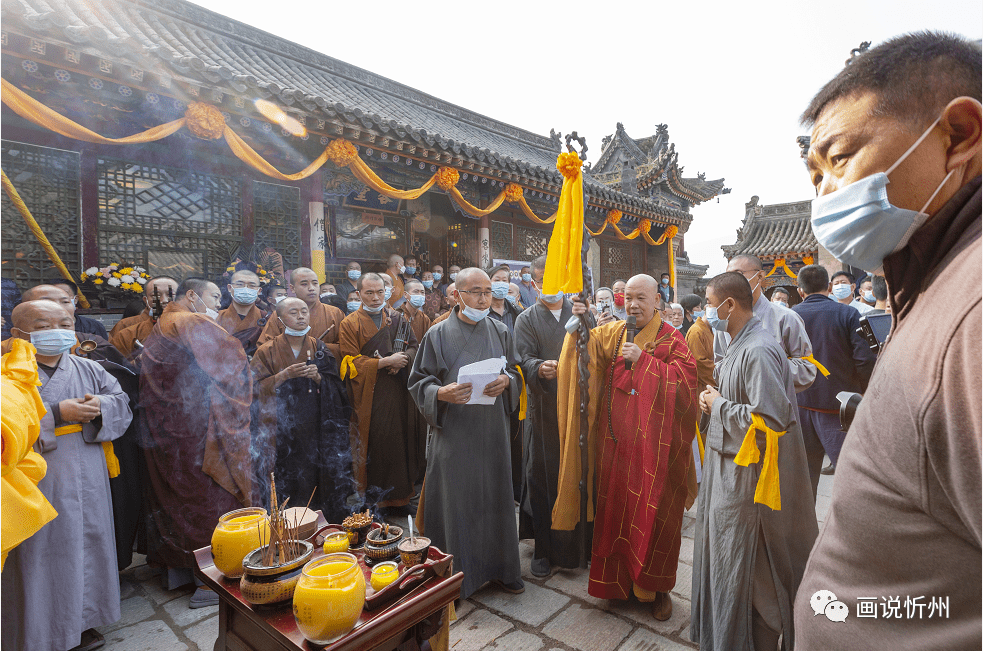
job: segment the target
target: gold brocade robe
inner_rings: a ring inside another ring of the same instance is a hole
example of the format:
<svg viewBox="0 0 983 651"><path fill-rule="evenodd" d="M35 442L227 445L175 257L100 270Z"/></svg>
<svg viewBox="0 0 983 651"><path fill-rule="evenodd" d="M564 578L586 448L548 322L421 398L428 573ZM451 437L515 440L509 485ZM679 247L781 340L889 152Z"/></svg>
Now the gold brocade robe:
<svg viewBox="0 0 983 651"><path fill-rule="evenodd" d="M339 339L340 325L345 316L338 308L318 302L309 307L310 313L309 325L312 327L308 334L314 337L319 337L327 346L336 359L342 359L338 343ZM284 332L283 322L273 314L267 322L258 340L258 345L261 346Z"/></svg>

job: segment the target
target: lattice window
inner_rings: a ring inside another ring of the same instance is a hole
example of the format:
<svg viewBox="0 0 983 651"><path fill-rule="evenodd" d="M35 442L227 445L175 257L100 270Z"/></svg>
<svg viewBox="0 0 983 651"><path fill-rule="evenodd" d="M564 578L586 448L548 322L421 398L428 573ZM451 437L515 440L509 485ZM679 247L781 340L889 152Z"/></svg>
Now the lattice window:
<svg viewBox="0 0 983 651"><path fill-rule="evenodd" d="M260 249L270 246L283 256L284 268L294 268L301 265L300 199L300 189L296 187L253 181L253 216L255 232L255 243Z"/></svg>
<svg viewBox="0 0 983 651"><path fill-rule="evenodd" d="M513 228L512 224L502 222L492 221L490 225L491 253L492 259L513 260Z"/></svg>
<svg viewBox="0 0 983 651"><path fill-rule="evenodd" d="M336 236L336 254L338 258L349 259L386 261L391 254L404 255L406 250L406 218L372 213L364 213L342 208L335 208Z"/></svg>
<svg viewBox="0 0 983 651"><path fill-rule="evenodd" d="M430 238L425 231L423 232L414 232L413 244L411 252L418 259L420 268L422 274L422 270L430 270L433 264L430 253Z"/></svg>
<svg viewBox="0 0 983 651"><path fill-rule="evenodd" d="M145 266L152 275L165 274L180 278L196 275L212 278L222 273L242 241L241 212L241 182L230 177L203 174L177 168L145 165L101 158L98 164L99 200L99 230L100 262L121 261Z"/></svg>
<svg viewBox="0 0 983 651"><path fill-rule="evenodd" d="M461 219L449 222L446 240L447 249L446 258L448 266L457 265L463 268L471 267L478 264L477 220Z"/></svg>
<svg viewBox="0 0 983 651"><path fill-rule="evenodd" d="M632 274L630 245L626 243L619 243L601 240L601 286L611 287L616 279L622 279L627 280Z"/></svg>
<svg viewBox="0 0 983 651"><path fill-rule="evenodd" d="M645 267L646 245L640 246L633 244L629 244L632 259L631 272L631 276L635 275L645 273Z"/></svg>
<svg viewBox="0 0 983 651"><path fill-rule="evenodd" d="M514 229L515 236L514 241L514 251L515 259L524 260L531 260L547 253L550 234L549 230L522 227L516 226Z"/></svg>
<svg viewBox="0 0 983 651"><path fill-rule="evenodd" d="M7 141L2 141L1 165L43 231L69 270L77 276L82 267L81 246L80 153ZM14 280L23 289L60 275L6 194L1 192L2 196L2 260L2 277Z"/></svg>

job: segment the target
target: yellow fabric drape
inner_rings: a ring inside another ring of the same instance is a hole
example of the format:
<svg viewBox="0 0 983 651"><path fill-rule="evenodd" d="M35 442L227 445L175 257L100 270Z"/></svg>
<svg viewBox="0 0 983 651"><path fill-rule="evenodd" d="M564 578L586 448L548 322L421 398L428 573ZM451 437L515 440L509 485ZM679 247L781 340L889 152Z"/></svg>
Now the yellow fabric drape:
<svg viewBox="0 0 983 651"><path fill-rule="evenodd" d="M297 181L308 177L322 167L329 158L326 150L322 154L304 169L294 174L283 174L262 157L235 133L230 127L226 126L224 130L223 135L233 154L241 160L263 174L282 181Z"/></svg>
<svg viewBox="0 0 983 651"><path fill-rule="evenodd" d="M792 271L784 258L778 258L775 262L773 267L765 277L769 277L775 273L780 269L784 269L786 274L793 279L797 279L797 274Z"/></svg>
<svg viewBox="0 0 983 651"><path fill-rule="evenodd" d="M521 366L517 365L515 367L519 374L521 381L521 389L519 407L519 420L521 421L526 419L527 407L526 383L524 377Z"/></svg>
<svg viewBox="0 0 983 651"><path fill-rule="evenodd" d="M135 144L152 142L168 136L180 130L186 124L186 119L182 118L150 129L141 133L117 139L102 136L58 113L34 99L7 81L0 79L0 87L2 87L2 101L16 113L25 119L64 136L96 144Z"/></svg>
<svg viewBox="0 0 983 651"><path fill-rule="evenodd" d="M825 366L820 363L813 355L809 355L803 356L800 359L811 363L816 366L820 373L825 377L829 377L830 373Z"/></svg>
<svg viewBox="0 0 983 651"><path fill-rule="evenodd" d="M32 447L40 433L40 420L46 413L38 389L39 381L34 347L25 340L13 338L9 340L10 351L2 357L2 454L2 475L0 479L0 489L3 508L0 512L0 569L9 552L57 516L57 512L37 487L46 472L46 462L41 455L33 451Z"/></svg>
<svg viewBox="0 0 983 651"><path fill-rule="evenodd" d="M451 187L450 192L453 199L464 211L473 216L478 217L486 216L492 213L500 207L505 202L505 191L501 192L490 204L487 208L481 209L468 202L456 187Z"/></svg>
<svg viewBox="0 0 983 651"><path fill-rule="evenodd" d="M523 197L517 203L525 216L535 222L542 224L552 224L557 218L557 212L545 219L542 219L535 215L531 208Z"/></svg>
<svg viewBox="0 0 983 651"><path fill-rule="evenodd" d="M705 452L705 447L699 429L699 422L697 421L695 426L696 428L696 433L695 437L698 443L698 446L700 457L701 464L704 462Z"/></svg>
<svg viewBox="0 0 983 651"><path fill-rule="evenodd" d="M583 288L583 277L581 259L584 217L583 202L583 177L581 171L582 162L576 152L565 152L558 155L557 166L564 177L557 214L557 218L548 246L547 258L542 292L548 295L560 292L569 293L580 293Z"/></svg>
<svg viewBox="0 0 983 651"><path fill-rule="evenodd" d="M55 266L64 278L75 282L71 274L33 216L5 173L0 169L0 177L4 190L16 208ZM83 308L89 308L90 304L82 293L78 290L77 295L79 305Z"/></svg>
<svg viewBox="0 0 983 651"><path fill-rule="evenodd" d="M114 452L113 442L109 441L100 443L101 444L106 463L108 473L110 478L114 478L120 475L120 464L118 459ZM70 424L55 428L54 433L56 437L74 433L80 432L84 429L81 424Z"/></svg>
<svg viewBox="0 0 983 651"><path fill-rule="evenodd" d="M348 355L343 358L340 367L340 376L343 381L349 376L353 379L357 376L358 372L354 364L354 360L361 357L361 355L352 356Z"/></svg>
<svg viewBox="0 0 983 651"><path fill-rule="evenodd" d="M419 188L411 190L401 191L388 185L360 158L356 156L349 164L349 168L358 179L374 190L390 198L411 200L419 197L432 188L436 181L436 174Z"/></svg>
<svg viewBox="0 0 983 651"><path fill-rule="evenodd" d="M781 510L780 485L778 462L778 438L788 432L777 432L766 425L762 417L756 414L751 414L752 420L741 447L734 460L737 465L746 466L759 461L760 455L756 440L756 430L764 432L766 436L766 448L762 467L756 487L754 498L754 502L762 504L776 511Z"/></svg>

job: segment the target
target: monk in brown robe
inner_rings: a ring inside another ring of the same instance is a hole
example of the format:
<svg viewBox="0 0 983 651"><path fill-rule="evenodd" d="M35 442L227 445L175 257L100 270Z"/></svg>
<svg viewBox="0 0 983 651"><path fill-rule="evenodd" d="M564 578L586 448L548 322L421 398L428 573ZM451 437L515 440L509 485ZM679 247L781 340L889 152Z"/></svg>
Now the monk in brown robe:
<svg viewBox="0 0 983 651"><path fill-rule="evenodd" d="M218 287L207 280L192 278L180 283L176 299L165 308L141 355L140 397L143 410L144 441L150 484L151 528L149 558L172 568L194 568L194 550L209 545L212 533L221 515L253 503L253 477L250 426L252 382L246 355L241 345L212 319L221 297ZM196 607L216 598L199 589L190 606Z"/></svg>
<svg viewBox="0 0 983 651"><path fill-rule="evenodd" d="M220 311L216 322L242 343L247 355L252 355L256 350L257 342L269 316L256 305L259 296L260 284L259 276L250 270L239 270L232 275L228 288L233 300L229 307Z"/></svg>
<svg viewBox="0 0 983 651"><path fill-rule="evenodd" d="M453 283L448 284L446 290L446 296L447 304L450 306L448 310L438 315L431 324L431 326L443 321L453 314L453 308L457 305L453 295L456 289L456 284L452 282Z"/></svg>
<svg viewBox="0 0 983 651"><path fill-rule="evenodd" d="M347 391L339 373L339 364L324 343L310 335L309 311L304 301L288 297L277 304L276 315L285 324L285 332L259 347L251 361L254 383L253 424L254 437L263 453L258 456L265 461L260 477L266 479L270 469L275 469L277 494L281 500L288 497L302 505L313 495L310 508L322 510L329 522L339 522L348 515L347 498L354 493L349 432L351 409Z"/></svg>
<svg viewBox="0 0 983 651"><path fill-rule="evenodd" d="M176 295L178 284L174 279L166 276L159 276L150 280L144 287L144 303L148 306L141 314L123 319L116 324L110 332L110 341L125 357L129 357L137 346L136 341L144 342L153 329L159 314L154 314L156 300L158 297L162 309L168 304L172 294Z"/></svg>
<svg viewBox="0 0 983 651"><path fill-rule="evenodd" d="M403 274L405 271L403 257L395 254L389 257L387 265L386 274L391 278L393 285L393 289L391 295L385 300L390 307L396 307L396 304L402 300L404 291L404 285Z"/></svg>
<svg viewBox="0 0 983 651"><path fill-rule="evenodd" d="M338 343L339 337L339 327L345 316L338 308L320 302L320 284L316 273L309 268L299 267L292 271L290 277L290 287L294 294L309 307L311 334L325 343L336 359L340 359ZM262 345L284 332L283 322L277 318L269 318L258 340L258 345Z"/></svg>
<svg viewBox="0 0 983 651"><path fill-rule="evenodd" d="M425 463L426 426L407 389L408 371L419 345L411 327L400 333L400 324L408 323L400 312L387 313L384 300L384 282L379 274L369 273L361 276L357 285L362 303L360 308L342 321L340 341L343 371L353 365L355 372L350 373L352 402L356 415L353 419L352 435L353 465L359 493L364 495L368 503L376 502L382 507L401 507L407 505L415 493L414 485L421 478ZM398 334L405 336L404 351L396 352Z"/></svg>
<svg viewBox="0 0 983 651"><path fill-rule="evenodd" d="M560 439L560 461L557 497L552 516L554 540L567 541L563 548L575 548L583 538L583 526L593 524L588 594L598 598L627 600L632 592L643 602L652 602L652 616L661 622L670 618L673 605L668 593L675 585L684 506L697 411L696 364L680 332L660 319L657 309L661 303L655 278L639 274L628 281L625 294L627 315L636 317L638 330L633 343L626 340L626 321L614 321L592 329L589 341L590 368L588 506L587 523L581 521L579 484L581 480L580 409L576 335L567 335L558 364L558 415ZM587 307L575 300L573 314L586 314ZM577 559L560 559L563 566L575 566Z"/></svg>
<svg viewBox="0 0 983 651"><path fill-rule="evenodd" d="M404 285L404 295L405 301L399 309L404 318L409 321L418 342L422 341L424 335L431 325L431 320L425 313L423 308L426 298L425 287L421 281L413 279L408 281Z"/></svg>

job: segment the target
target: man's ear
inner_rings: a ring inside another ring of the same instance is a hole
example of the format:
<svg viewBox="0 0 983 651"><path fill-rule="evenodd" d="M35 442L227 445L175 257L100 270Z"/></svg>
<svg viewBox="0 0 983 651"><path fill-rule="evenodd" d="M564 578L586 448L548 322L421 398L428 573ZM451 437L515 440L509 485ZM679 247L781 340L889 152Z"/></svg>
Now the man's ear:
<svg viewBox="0 0 983 651"><path fill-rule="evenodd" d="M949 146L947 150L947 172L964 165L975 157L979 159L981 151L981 132L983 132L983 107L979 101L971 97L963 96L952 100L943 111L940 124L946 131L949 138Z"/></svg>
<svg viewBox="0 0 983 651"><path fill-rule="evenodd" d="M806 296L804 292L801 288L797 288L797 292L800 297L800 298L804 300Z"/></svg>

